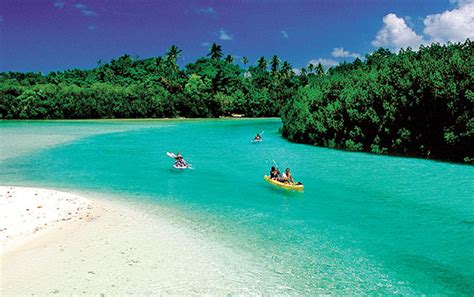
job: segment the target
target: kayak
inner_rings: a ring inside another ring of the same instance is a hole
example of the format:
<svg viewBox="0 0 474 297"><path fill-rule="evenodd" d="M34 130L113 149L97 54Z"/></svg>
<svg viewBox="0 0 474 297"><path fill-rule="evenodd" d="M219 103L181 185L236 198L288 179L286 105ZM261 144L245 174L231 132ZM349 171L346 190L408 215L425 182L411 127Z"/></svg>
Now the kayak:
<svg viewBox="0 0 474 297"><path fill-rule="evenodd" d="M289 184L280 182L276 180L270 179L270 177L268 176L264 176L264 178L267 182L280 188L287 189L287 190L302 191L304 187L302 184Z"/></svg>
<svg viewBox="0 0 474 297"><path fill-rule="evenodd" d="M260 139L257 139L255 138L250 142L254 143L258 143L262 141L263 140L262 137L264 133L264 131L262 131L256 135L260 137Z"/></svg>
<svg viewBox="0 0 474 297"><path fill-rule="evenodd" d="M179 164L180 163L176 162L173 164L173 168L181 170L188 169L192 169L192 168L191 164L187 163L183 158L181 161L183 163ZM176 160L177 156L173 153L169 152L165 153L171 158L172 158Z"/></svg>
<svg viewBox="0 0 474 297"><path fill-rule="evenodd" d="M183 170L189 168L187 165L175 164L173 164L173 168L180 170Z"/></svg>

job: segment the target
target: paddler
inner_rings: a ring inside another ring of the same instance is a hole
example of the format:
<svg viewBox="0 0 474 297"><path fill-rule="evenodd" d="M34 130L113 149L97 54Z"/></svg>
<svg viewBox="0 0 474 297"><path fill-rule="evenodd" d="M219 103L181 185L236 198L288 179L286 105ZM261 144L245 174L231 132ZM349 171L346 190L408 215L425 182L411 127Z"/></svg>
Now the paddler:
<svg viewBox="0 0 474 297"><path fill-rule="evenodd" d="M274 180L277 180L278 178L279 171L273 166L271 168L270 174L270 178Z"/></svg>
<svg viewBox="0 0 474 297"><path fill-rule="evenodd" d="M282 174L282 178L283 182L291 184L295 184L295 183L292 176L290 169L291 168L286 168L285 172Z"/></svg>
<svg viewBox="0 0 474 297"><path fill-rule="evenodd" d="M182 156L179 151L176 155L175 160L176 160L175 164L180 165L187 165Z"/></svg>

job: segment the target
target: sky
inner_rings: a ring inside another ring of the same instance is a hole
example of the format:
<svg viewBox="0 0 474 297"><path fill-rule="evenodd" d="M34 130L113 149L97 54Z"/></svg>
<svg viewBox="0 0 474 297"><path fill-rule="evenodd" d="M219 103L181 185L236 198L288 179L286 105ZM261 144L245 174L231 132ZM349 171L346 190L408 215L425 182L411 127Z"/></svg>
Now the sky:
<svg viewBox="0 0 474 297"><path fill-rule="evenodd" d="M327 68L345 60L351 61L384 46L396 52L401 48L411 47L417 49L421 44L440 43L463 41L467 38L474 39L474 0L277 0L176 1L140 0L1 0L0 5L0 71L42 72L59 71L70 69L90 69L96 66L99 60L107 61L125 54L142 58L164 56L171 45L175 44L183 51L178 63L185 65L207 54L210 46L214 42L221 44L224 54L232 54L238 61L245 55L253 65L260 56L268 58L276 54L283 60L287 60L297 69L319 61Z"/></svg>

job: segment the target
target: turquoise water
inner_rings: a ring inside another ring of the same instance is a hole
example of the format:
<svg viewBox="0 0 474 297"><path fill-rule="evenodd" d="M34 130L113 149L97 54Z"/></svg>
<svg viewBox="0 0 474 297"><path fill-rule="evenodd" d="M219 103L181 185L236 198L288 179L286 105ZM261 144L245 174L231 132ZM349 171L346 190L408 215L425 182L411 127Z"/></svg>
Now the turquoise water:
<svg viewBox="0 0 474 297"><path fill-rule="evenodd" d="M0 122L0 136L3 141L16 130L25 132L25 127L45 129L56 135L70 134L72 129L94 131L71 141L0 161L0 183L76 189L105 193L179 209L195 222L195 227L209 232L214 240L221 240L231 247L247 251L257 256L268 270L282 276L296 292L307 294L316 292L365 294L435 294L474 295L474 167L416 159L389 157L339 151L290 143L283 139L278 132L281 122L276 119L259 120L236 120L97 122ZM271 186L262 179L272 165L273 158L281 168L291 167L294 177L306 185L303 193L288 192ZM180 152L196 169L179 172L171 168L172 160L165 155L166 151ZM264 142L257 144L250 143L254 134L264 130ZM106 127L111 131L104 134L95 134Z"/></svg>

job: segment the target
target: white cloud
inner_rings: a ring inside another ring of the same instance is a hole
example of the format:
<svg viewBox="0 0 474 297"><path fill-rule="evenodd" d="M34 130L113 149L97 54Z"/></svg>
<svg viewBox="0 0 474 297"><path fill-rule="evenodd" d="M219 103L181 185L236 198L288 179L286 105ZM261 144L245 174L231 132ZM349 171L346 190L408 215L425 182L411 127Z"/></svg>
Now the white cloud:
<svg viewBox="0 0 474 297"><path fill-rule="evenodd" d="M323 58L318 58L320 59L313 59L308 62L308 66L309 64L313 64L315 66L316 66L320 63L323 65L321 66L330 67L335 66L339 64L339 62L335 61L335 60Z"/></svg>
<svg viewBox="0 0 474 297"><path fill-rule="evenodd" d="M283 38L287 39L289 37L287 32L285 30L281 30L280 33L281 33Z"/></svg>
<svg viewBox="0 0 474 297"><path fill-rule="evenodd" d="M372 45L376 47L387 47L391 49L398 50L401 48L411 47L417 49L424 41L423 36L418 35L408 26L403 18L398 18L395 14L391 13L382 18L384 24L377 34L375 40L372 41Z"/></svg>
<svg viewBox="0 0 474 297"><path fill-rule="evenodd" d="M431 37L432 41L442 43L450 41L454 42L461 41L465 41L467 38L474 39L474 1L458 1L459 7L455 9L445 11L439 14L428 15L423 22L425 26L424 33Z"/></svg>
<svg viewBox="0 0 474 297"><path fill-rule="evenodd" d="M296 75L300 75L301 73L301 69L297 68L293 68L292 70Z"/></svg>
<svg viewBox="0 0 474 297"><path fill-rule="evenodd" d="M444 43L449 42L463 42L467 39L474 39L474 0L449 0L453 4L457 4L456 8L436 14L427 15L423 20L424 27L423 31L424 35L419 35L410 28L407 24L409 17L401 18L392 13L386 15L383 19L383 25L372 42L372 45L376 47L387 47L393 50L398 50L401 48L411 47L416 49L422 44L428 44L434 42Z"/></svg>
<svg viewBox="0 0 474 297"><path fill-rule="evenodd" d="M221 28L220 33L219 39L226 41L233 40L233 35L230 35L227 33L222 29Z"/></svg>
<svg viewBox="0 0 474 297"><path fill-rule="evenodd" d="M53 7L60 9L64 8L65 4L65 2L59 1L55 1L53 5L55 6Z"/></svg>
<svg viewBox="0 0 474 297"><path fill-rule="evenodd" d="M331 54L333 57L342 58L346 58L351 57L355 59L356 58L361 58L360 54L350 52L345 50L341 47L342 48L334 48Z"/></svg>
<svg viewBox="0 0 474 297"><path fill-rule="evenodd" d="M210 45L210 43L208 42L203 42L202 41L201 46L205 47L209 47Z"/></svg>

